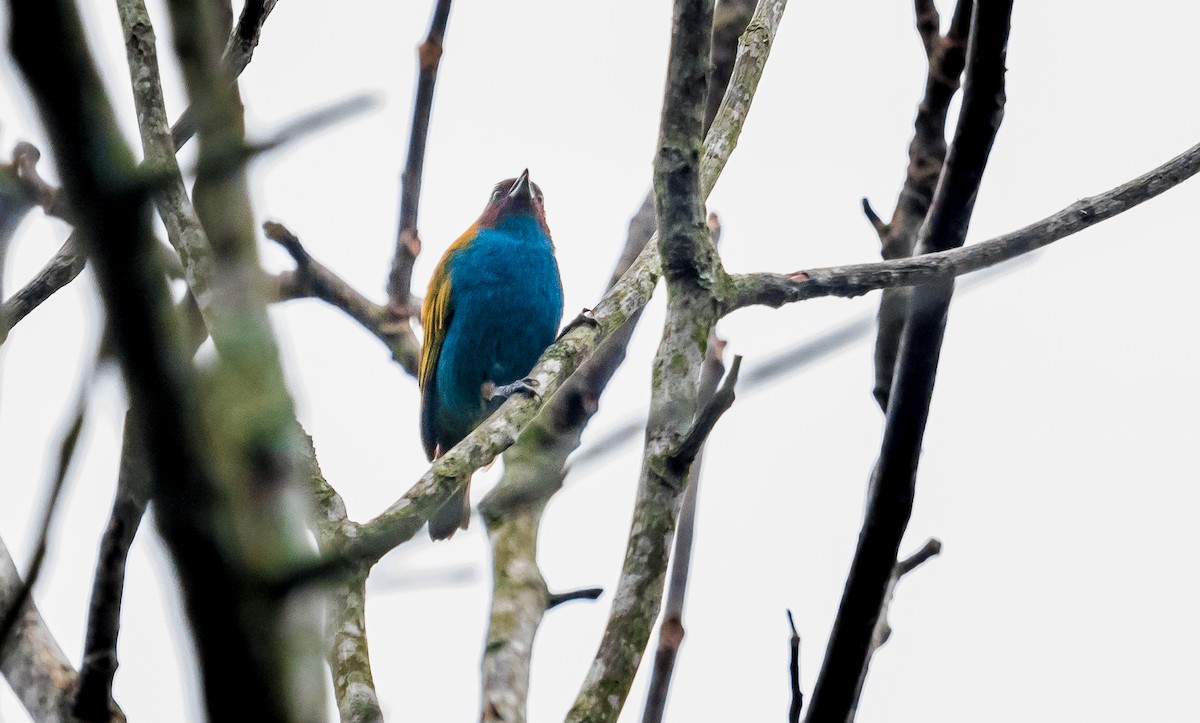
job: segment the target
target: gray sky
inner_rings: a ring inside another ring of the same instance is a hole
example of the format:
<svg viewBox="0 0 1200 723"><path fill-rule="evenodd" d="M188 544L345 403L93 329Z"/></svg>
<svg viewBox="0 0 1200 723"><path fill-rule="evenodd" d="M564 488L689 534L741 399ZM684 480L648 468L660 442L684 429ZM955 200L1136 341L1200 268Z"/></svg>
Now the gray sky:
<svg viewBox="0 0 1200 723"><path fill-rule="evenodd" d="M1029 265L954 302L905 553L937 535L945 552L900 584L892 613L894 637L874 660L860 721L1196 720L1197 632L1199 474L1195 470L1200 353L1194 334L1198 185L1188 185L1051 248ZM570 313L595 303L650 179L669 29L669 2L606 3L458 1L452 13L430 134L420 223L425 246L413 278L420 294L440 253L480 212L492 183L526 168L545 191ZM668 711L668 720L782 720L788 707L786 607L802 626L804 689L811 691L859 528L865 482L877 450L882 420L871 398L871 346L865 340L762 393L744 394L717 427L706 458L684 641ZM888 215L903 177L913 114L924 82L924 59L907 2L804 3L790 6L741 141L709 204L724 220L723 258L731 271L777 270L878 259L878 242L858 209L863 195ZM983 184L968 242L1009 231L1148 170L1200 140L1198 3L1152 0L1136 5L1062 0L1017 4L1008 54L1008 107ZM375 300L383 299L415 73L413 49L426 30L431 3L286 1L273 14L242 85L251 133L261 136L303 112L361 91L376 94L379 109L254 164L251 175L257 216L286 223L318 258ZM426 466L417 437L417 388L351 320L315 301L274 309L289 379L326 474L362 521L406 491ZM479 664L489 591L487 543L479 520L448 544L412 543L386 559L372 582L368 622L375 675L386 714L424 722L477 719ZM20 324L0 354L1 535L23 566L55 446L98 329L95 291L87 273ZM69 657L79 658L94 556L115 482L123 404L118 380L102 375L37 601ZM146 527L132 552L115 695L132 720L189 721L195 703L168 562ZM635 444L571 476L544 518L540 561L551 590L616 585L641 456ZM533 722L560 719L578 691L608 613L609 596L549 612L535 649L530 711ZM719 330L747 363L876 308L873 296L737 312ZM584 442L643 410L663 312L656 298ZM114 5L83 1L89 32L131 144L137 135ZM69 230L41 217L28 221L10 255L4 288L15 289L42 265ZM30 139L48 150L13 67L0 64L0 147ZM184 102L176 70L164 67L168 108L178 114ZM623 721L639 720L648 667L638 677ZM0 685L0 719L26 720L10 691ZM429 584L442 572L466 567L475 574L467 584ZM164 8L152 2L163 58L170 58ZM472 485L476 501L495 482L499 464ZM263 245L270 269L289 265L281 251Z"/></svg>

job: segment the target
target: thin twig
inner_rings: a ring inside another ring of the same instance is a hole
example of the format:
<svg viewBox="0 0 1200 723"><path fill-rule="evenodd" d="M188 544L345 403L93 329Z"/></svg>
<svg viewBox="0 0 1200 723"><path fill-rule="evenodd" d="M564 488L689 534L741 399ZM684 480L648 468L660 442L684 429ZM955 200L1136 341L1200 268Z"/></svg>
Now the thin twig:
<svg viewBox="0 0 1200 723"><path fill-rule="evenodd" d="M942 545L938 539L930 538L920 550L902 561L896 563L891 576L872 638L866 661L862 668L856 688L852 705L847 720L852 722L856 716L862 692L874 655L890 638L893 631L889 619L890 607L893 600L896 586L900 579L928 560L940 554Z"/></svg>
<svg viewBox="0 0 1200 723"><path fill-rule="evenodd" d="M276 299L317 298L343 311L387 346L393 357L408 373L415 375L420 343L408 324L394 324L388 318L384 307L369 300L329 269L311 256L298 237L280 223L266 222L262 225L266 236L284 248L296 263L296 271L276 276Z"/></svg>
<svg viewBox="0 0 1200 723"><path fill-rule="evenodd" d="M403 172L399 224L395 250L388 281L388 310L392 323L407 323L415 310L410 302L413 263L422 248L418 228L418 214L426 144L430 123L435 86L452 0L437 0L428 34L418 48L419 70L406 164Z"/></svg>
<svg viewBox="0 0 1200 723"><path fill-rule="evenodd" d="M702 406L693 424L677 447L667 456L667 463L680 469L689 469L719 418L731 407L735 399L735 388L740 370L742 359L741 355L735 355L731 368L722 383L708 403Z"/></svg>
<svg viewBox="0 0 1200 723"><path fill-rule="evenodd" d="M946 318L953 287L953 281L918 288L914 295L898 354L893 393L889 401L880 455L872 480L864 524L810 704L808 720L818 723L848 719L897 559L897 551L912 511L918 457L932 394ZM916 252L942 251L963 245L982 175L1003 114L1005 61L1012 5L1011 0L978 3L973 15L962 110L945 169L919 236Z"/></svg>
<svg viewBox="0 0 1200 723"><path fill-rule="evenodd" d="M39 272L20 289L9 298L0 303L0 344L4 341L13 328L43 302L78 276L86 264L86 255L80 247L75 234L72 234Z"/></svg>
<svg viewBox="0 0 1200 723"><path fill-rule="evenodd" d="M799 723L803 704L803 694L800 679L800 654L801 638L796 627L792 613L790 609L786 613L791 633L789 641L790 652L789 673L791 692L791 701L789 709L789 723Z"/></svg>
<svg viewBox="0 0 1200 723"><path fill-rule="evenodd" d="M0 619L0 652L6 647L39 578L48 548L50 531L63 489L70 464L73 459L87 410L93 373L87 373L74 406L74 412L59 445L56 463L39 524L29 568L23 578L24 584L4 609Z"/></svg>
<svg viewBox="0 0 1200 723"><path fill-rule="evenodd" d="M603 595L603 588L595 587L590 588L585 588L559 593L552 593L548 595L545 609L550 610L567 602L582 600L596 600Z"/></svg>
<svg viewBox="0 0 1200 723"><path fill-rule="evenodd" d="M112 688L118 664L118 644L127 558L147 507L151 485L147 456L144 447L145 434L137 425L134 414L127 411L124 422L120 467L116 490L107 528L101 541L89 604L82 662L72 713L83 721L104 721L114 707ZM188 349L192 356L209 336L192 293L188 290L179 306L179 315L187 329Z"/></svg>

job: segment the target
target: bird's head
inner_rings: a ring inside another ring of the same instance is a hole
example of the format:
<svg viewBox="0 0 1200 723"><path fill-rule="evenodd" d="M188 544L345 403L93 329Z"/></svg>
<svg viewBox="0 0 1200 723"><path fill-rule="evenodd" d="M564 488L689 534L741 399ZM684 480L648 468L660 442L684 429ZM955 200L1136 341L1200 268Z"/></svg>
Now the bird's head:
<svg viewBox="0 0 1200 723"><path fill-rule="evenodd" d="M543 193L538 185L530 181L528 168L517 177L503 180L495 185L488 202L479 221L479 225L485 228L497 228L506 221L523 217L534 218L544 231L549 234L543 202Z"/></svg>

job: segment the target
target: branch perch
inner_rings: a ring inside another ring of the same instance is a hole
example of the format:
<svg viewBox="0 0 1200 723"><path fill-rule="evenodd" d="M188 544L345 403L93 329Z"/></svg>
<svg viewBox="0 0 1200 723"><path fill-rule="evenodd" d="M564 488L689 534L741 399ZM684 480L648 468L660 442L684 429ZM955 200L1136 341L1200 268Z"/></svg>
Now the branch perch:
<svg viewBox="0 0 1200 723"><path fill-rule="evenodd" d="M433 465L401 498L377 517L361 526L358 536L346 543L337 553L311 565L302 565L277 582L285 587L344 572L345 568L372 564L389 551L412 537L438 508L477 470L512 445L546 400L552 398L569 376L648 302L661 273L658 245L649 242L628 270L591 312L589 324L578 324L563 334L543 355L530 374L541 394L535 398L523 396L508 399L498 410ZM739 44L738 58L723 102L705 141L700 177L703 196L708 195L732 153L758 83L785 3L781 0L764 0Z"/></svg>

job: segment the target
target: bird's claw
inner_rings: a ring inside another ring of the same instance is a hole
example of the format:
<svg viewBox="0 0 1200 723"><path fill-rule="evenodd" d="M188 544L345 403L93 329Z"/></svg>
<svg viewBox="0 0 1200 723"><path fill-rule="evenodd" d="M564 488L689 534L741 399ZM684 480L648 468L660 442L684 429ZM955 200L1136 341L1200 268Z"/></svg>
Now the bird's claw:
<svg viewBox="0 0 1200 723"><path fill-rule="evenodd" d="M583 325L599 328L601 323L595 318L591 309L585 308L570 322L564 327L556 339L556 341L560 340L573 329Z"/></svg>
<svg viewBox="0 0 1200 723"><path fill-rule="evenodd" d="M535 378L527 377L505 385L492 385L489 390L485 390L485 396L488 400L498 397L507 398L517 394L524 394L534 398L539 398L540 394L537 390L539 383Z"/></svg>

